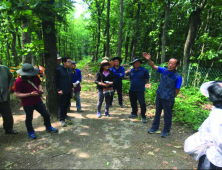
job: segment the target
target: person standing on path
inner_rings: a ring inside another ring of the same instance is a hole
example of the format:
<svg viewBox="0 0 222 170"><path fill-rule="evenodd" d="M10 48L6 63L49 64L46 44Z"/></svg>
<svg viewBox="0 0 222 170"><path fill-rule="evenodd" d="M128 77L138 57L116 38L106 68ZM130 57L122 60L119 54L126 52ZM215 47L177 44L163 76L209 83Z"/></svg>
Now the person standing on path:
<svg viewBox="0 0 222 170"><path fill-rule="evenodd" d="M44 123L47 132L52 132L57 133L58 131L57 129L52 127L51 125L49 112L46 110L45 106L42 101L41 96L43 92L41 82L38 76L39 71L36 67L35 69L31 64L25 63L21 66L23 67L16 72L22 77L18 78L15 83L15 96L19 98L21 98L22 105L24 110L26 114L26 119L25 121L29 137L33 139L36 139L37 137L35 133L32 125L33 115L34 110L38 111L43 117L44 121Z"/></svg>
<svg viewBox="0 0 222 170"><path fill-rule="evenodd" d="M146 113L145 94L145 84L149 82L149 74L147 70L145 68L141 67L142 60L141 60L137 57L135 57L131 63L129 64L134 66L134 68L130 70L129 76L130 78L131 84L129 92L129 94L132 110L131 115L128 117L133 119L138 117L137 112L138 112L137 101L138 100L139 100L141 111L142 122L145 123L147 122L145 114Z"/></svg>
<svg viewBox="0 0 222 170"><path fill-rule="evenodd" d="M73 82L74 91L72 94L72 96L74 92L74 99L76 100L77 113L78 112L83 112L81 108L81 103L80 94L81 88L80 83L82 80L81 70L76 68L76 65L74 61L71 61L72 78Z"/></svg>
<svg viewBox="0 0 222 170"><path fill-rule="evenodd" d="M159 130L160 120L162 109L164 110L164 123L165 123L163 131L161 137L165 137L164 138L168 136L171 128L172 122L172 110L175 102L175 98L178 94L180 90L182 82L182 77L177 73L176 69L179 65L180 64L179 60L172 58L169 60L168 64L168 68L165 68L154 65L154 64L151 60L151 56L148 52L148 55L145 51L142 56L147 60L150 67L154 69L158 72L162 74L159 86L157 90L156 105L156 113L152 124L152 128L148 130L148 133L152 134Z"/></svg>
<svg viewBox="0 0 222 170"><path fill-rule="evenodd" d="M13 118L11 110L10 101L10 95L11 89L13 85L13 77L10 71L7 66L0 65L0 104L1 112L3 120L3 126L6 134L17 134L18 132L19 131L13 130Z"/></svg>
<svg viewBox="0 0 222 170"><path fill-rule="evenodd" d="M63 66L58 67L56 70L55 76L55 80L58 96L58 101L59 109L58 113L59 119L61 122L61 126L65 127L66 125L65 119L69 119L71 118L67 117L67 109L69 108L70 104L72 88L73 88L72 73L71 68L70 70L71 64L71 58L69 57L63 57L62 60Z"/></svg>
<svg viewBox="0 0 222 170"><path fill-rule="evenodd" d="M100 118L101 116L101 109L104 98L105 98L105 116L111 117L110 116L109 112L110 102L111 96L113 95L113 87L114 77L113 72L109 70L110 66L109 62L107 59L103 59L101 62L100 70L99 71L96 75L95 83L97 84L98 94L97 114L97 117ZM112 91L112 92L105 94L105 91L106 89ZM111 88L112 90L110 90Z"/></svg>
<svg viewBox="0 0 222 170"><path fill-rule="evenodd" d="M110 60L114 61L114 66L111 68L110 69L113 73L115 77L114 84L114 93L116 89L117 90L119 105L122 109L123 108L122 89L122 78L123 78L125 74L125 70L124 67L120 66L120 65L122 61L123 60L119 57L115 57ZM111 98L110 105L111 107L112 105L113 99L113 95Z"/></svg>

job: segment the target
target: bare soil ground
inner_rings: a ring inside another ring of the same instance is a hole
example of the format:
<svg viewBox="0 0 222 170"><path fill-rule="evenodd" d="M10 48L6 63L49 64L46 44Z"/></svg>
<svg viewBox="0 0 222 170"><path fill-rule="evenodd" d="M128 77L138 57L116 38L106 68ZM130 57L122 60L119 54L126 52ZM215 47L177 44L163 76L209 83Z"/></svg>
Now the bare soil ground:
<svg viewBox="0 0 222 170"><path fill-rule="evenodd" d="M101 118L97 118L96 114L97 94L93 79L85 75L82 87L88 91L81 91L81 100L83 113L77 113L74 100L72 103L71 111L67 114L72 118L73 124L66 127L61 127L59 120L52 120L52 125L60 130L58 134L46 133L41 116L35 111L33 123L38 139L32 141L27 134L25 124L25 115L21 106L14 111L14 129L19 131L19 135L5 135L2 126L2 120L0 120L0 169L90 169L195 169L198 165L192 158L184 153L183 148L184 141L189 135L193 133L192 129L187 129L176 123L172 125L171 135L167 138L161 138L161 134L148 134L147 131L151 126L153 117L151 111L152 106L148 106L147 113L149 117L148 122L144 124L139 120L132 120L127 117L131 113L131 109L128 96L124 96L124 108L119 108L116 97L114 103L110 110L111 117L102 116ZM162 118L160 130L164 127ZM104 104L102 108L104 112Z"/></svg>

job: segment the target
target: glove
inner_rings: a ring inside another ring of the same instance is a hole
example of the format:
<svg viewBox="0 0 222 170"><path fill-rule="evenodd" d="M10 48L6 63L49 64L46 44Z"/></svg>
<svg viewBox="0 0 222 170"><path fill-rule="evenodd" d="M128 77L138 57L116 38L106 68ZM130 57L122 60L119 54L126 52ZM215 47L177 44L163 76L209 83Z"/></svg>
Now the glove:
<svg viewBox="0 0 222 170"><path fill-rule="evenodd" d="M80 82L78 81L76 81L77 86Z"/></svg>
<svg viewBox="0 0 222 170"><path fill-rule="evenodd" d="M73 83L73 84L74 89L77 85L76 83Z"/></svg>

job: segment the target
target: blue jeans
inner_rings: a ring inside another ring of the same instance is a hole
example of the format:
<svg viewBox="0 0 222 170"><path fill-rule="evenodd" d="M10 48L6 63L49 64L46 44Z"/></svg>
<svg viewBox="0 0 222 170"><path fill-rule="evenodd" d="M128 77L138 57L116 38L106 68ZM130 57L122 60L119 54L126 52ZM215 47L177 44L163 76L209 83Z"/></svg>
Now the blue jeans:
<svg viewBox="0 0 222 170"><path fill-rule="evenodd" d="M76 107L77 109L81 109L81 105L80 92L75 92L74 94L74 98L76 101ZM73 95L73 94L72 93L72 95Z"/></svg>
<svg viewBox="0 0 222 170"><path fill-rule="evenodd" d="M44 104L42 103L44 102L41 102L35 105L27 106L23 106L23 108L26 114L26 119L25 121L27 129L28 132L32 132L34 130L32 125L33 115L33 111L35 110L40 113L43 117L44 121L44 125L47 127L50 127L51 125L50 119L50 115L48 111L46 109Z"/></svg>
<svg viewBox="0 0 222 170"><path fill-rule="evenodd" d="M171 128L172 122L172 110L174 105L174 101L169 101L161 99L157 96L156 99L156 113L152 124L152 128L156 130L160 129L159 128L160 122L161 113L163 109L164 111L164 123L165 123L164 127L163 132L168 133L169 133Z"/></svg>

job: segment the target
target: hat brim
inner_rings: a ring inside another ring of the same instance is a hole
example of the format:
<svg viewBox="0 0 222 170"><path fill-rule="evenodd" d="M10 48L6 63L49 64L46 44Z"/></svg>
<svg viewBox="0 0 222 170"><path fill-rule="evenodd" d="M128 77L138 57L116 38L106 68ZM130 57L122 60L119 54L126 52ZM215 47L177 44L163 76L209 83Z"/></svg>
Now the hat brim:
<svg viewBox="0 0 222 170"><path fill-rule="evenodd" d="M215 82L213 81L208 81L210 82L205 82L205 83L201 85L200 90L203 95L207 97L209 97L209 95L208 88Z"/></svg>
<svg viewBox="0 0 222 170"><path fill-rule="evenodd" d="M111 61L118 60L119 60L120 64L122 62L122 58L118 57L115 57L111 59Z"/></svg>
<svg viewBox="0 0 222 170"><path fill-rule="evenodd" d="M129 63L129 65L133 65L136 61L140 61L140 63L143 63L143 61L139 59L137 59Z"/></svg>
<svg viewBox="0 0 222 170"><path fill-rule="evenodd" d="M34 76L38 74L39 73L39 69L34 67L34 70L31 72L26 72L22 71L22 69L17 70L16 72L21 76Z"/></svg>

